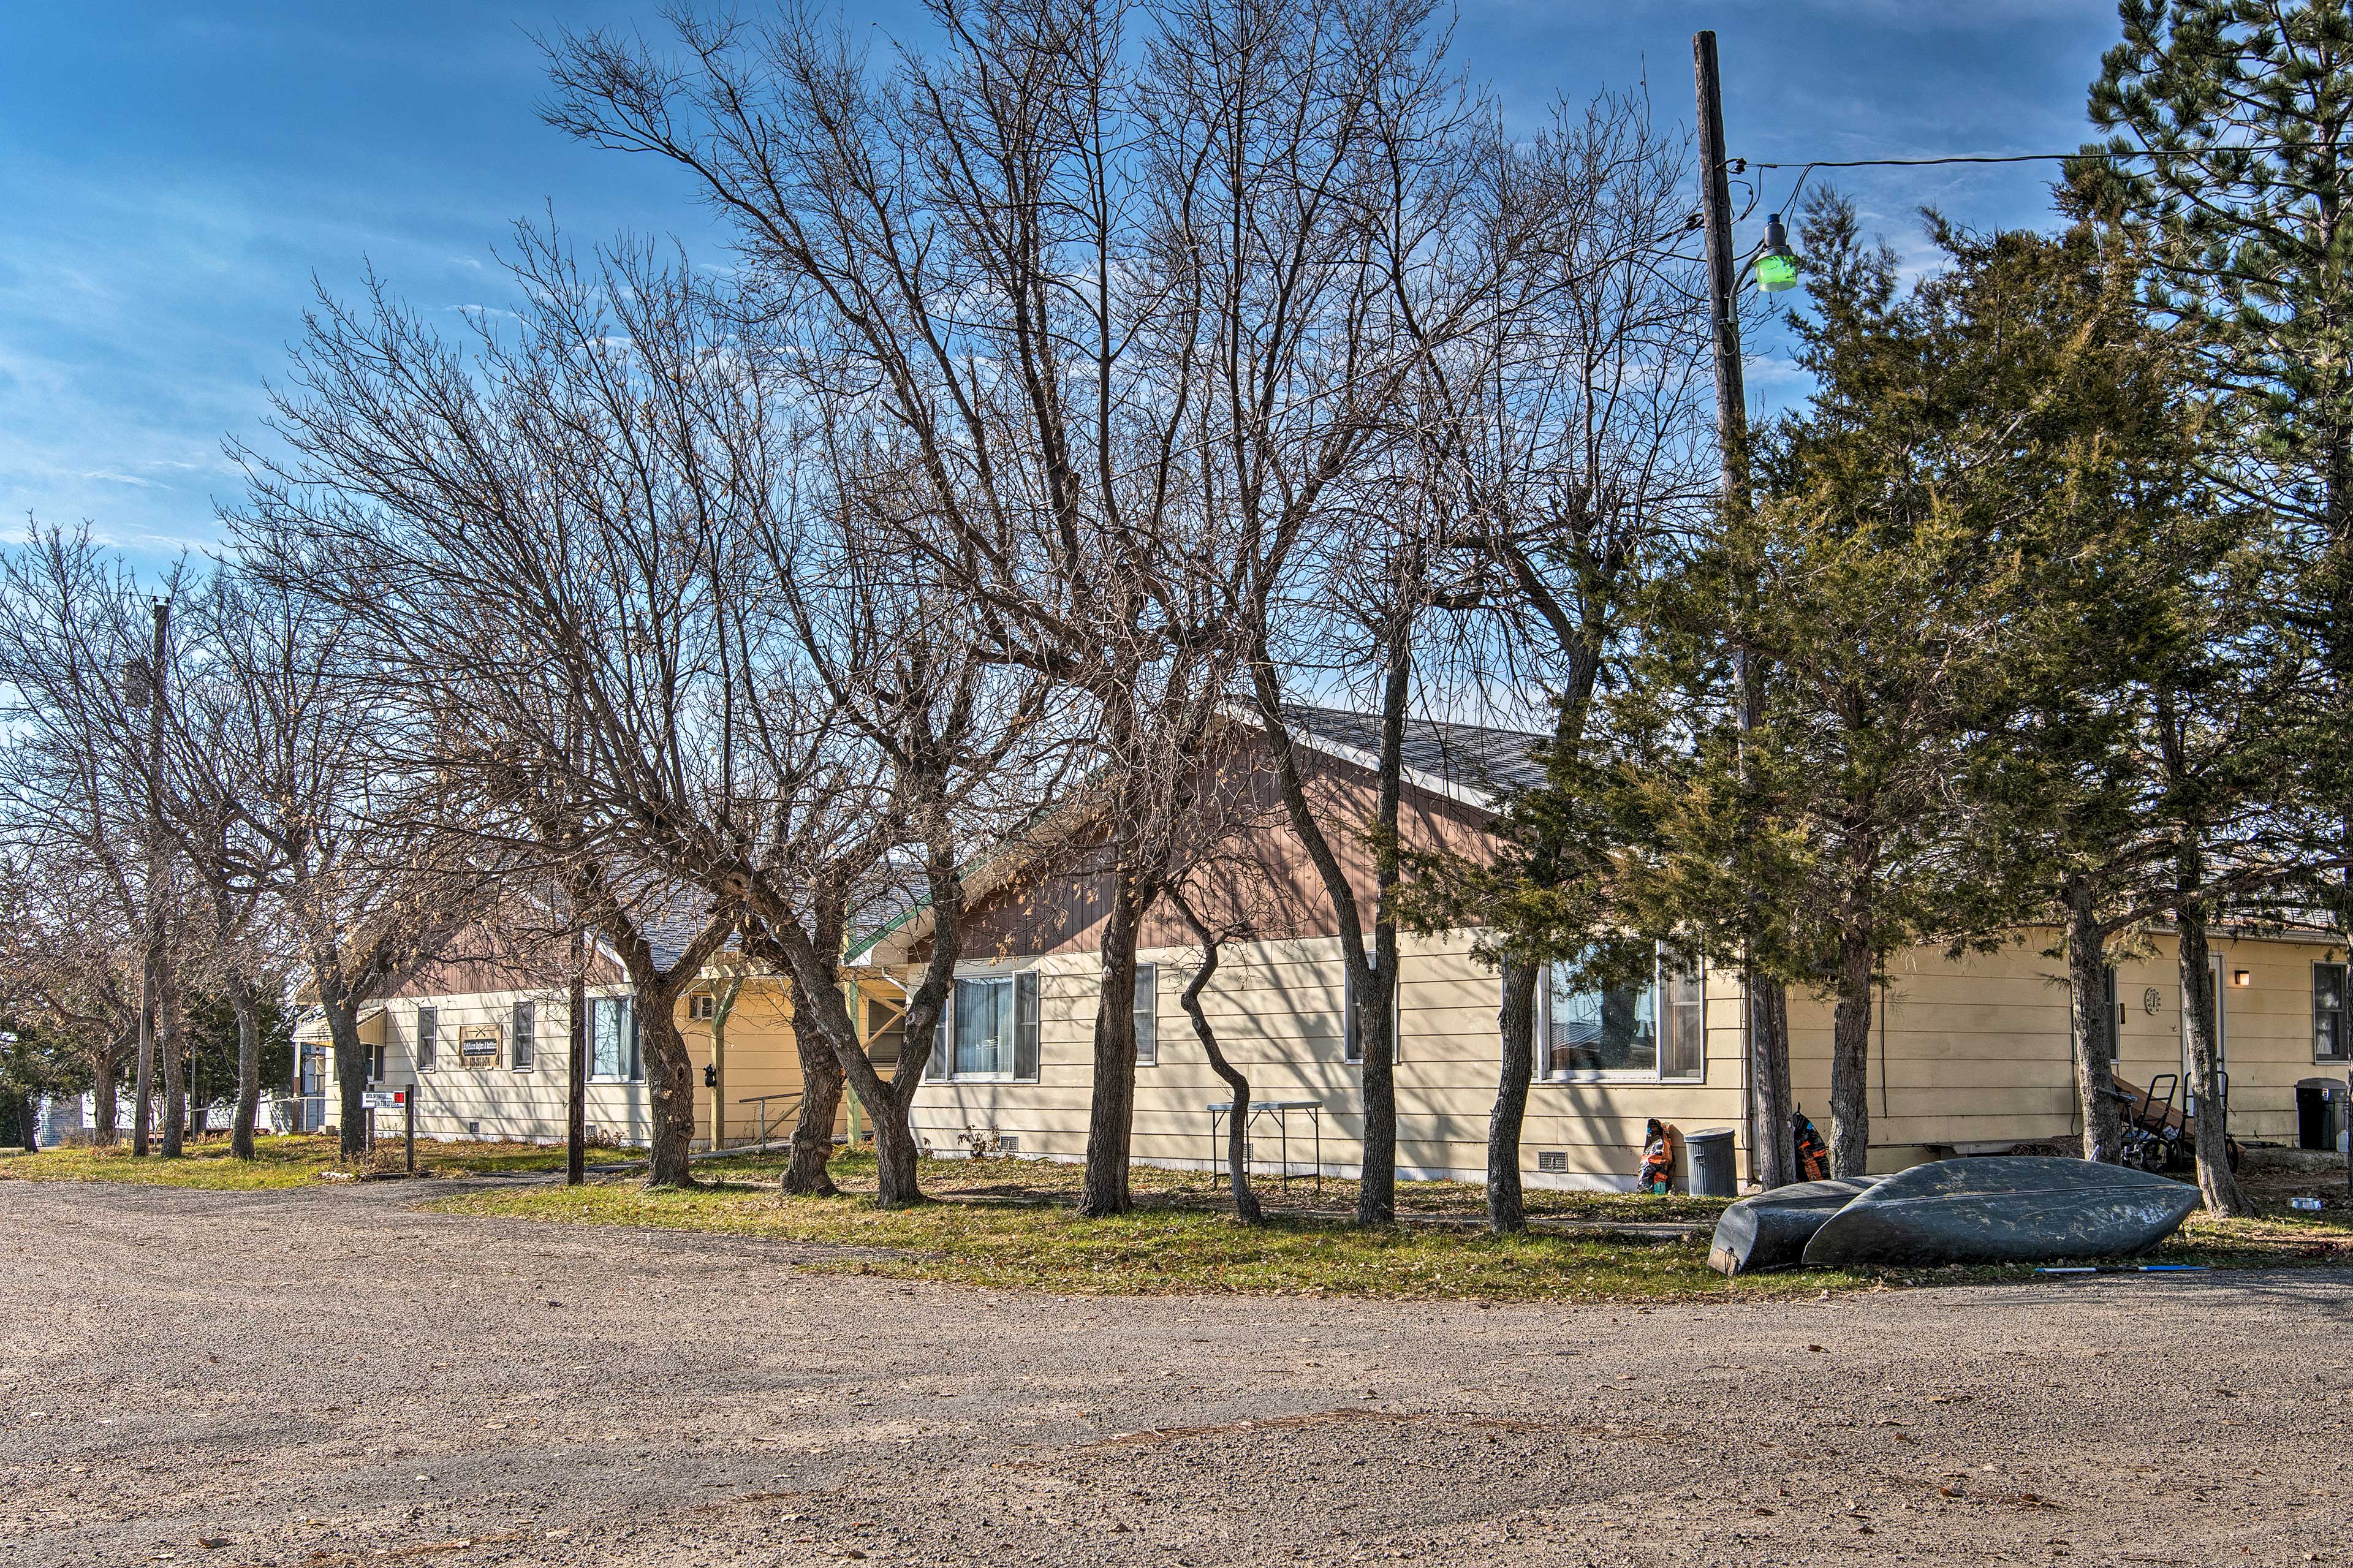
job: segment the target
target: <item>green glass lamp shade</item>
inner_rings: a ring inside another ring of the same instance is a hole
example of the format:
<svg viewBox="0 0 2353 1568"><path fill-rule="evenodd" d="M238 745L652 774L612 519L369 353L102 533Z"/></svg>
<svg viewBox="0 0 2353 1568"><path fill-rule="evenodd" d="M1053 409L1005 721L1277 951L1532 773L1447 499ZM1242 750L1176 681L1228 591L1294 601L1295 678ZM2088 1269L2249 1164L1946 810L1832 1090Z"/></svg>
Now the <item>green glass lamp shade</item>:
<svg viewBox="0 0 2353 1568"><path fill-rule="evenodd" d="M1770 216L1766 229L1765 243L1755 265L1759 286L1767 293L1778 293L1796 288L1799 282L1797 257L1788 245L1786 229L1778 213Z"/></svg>

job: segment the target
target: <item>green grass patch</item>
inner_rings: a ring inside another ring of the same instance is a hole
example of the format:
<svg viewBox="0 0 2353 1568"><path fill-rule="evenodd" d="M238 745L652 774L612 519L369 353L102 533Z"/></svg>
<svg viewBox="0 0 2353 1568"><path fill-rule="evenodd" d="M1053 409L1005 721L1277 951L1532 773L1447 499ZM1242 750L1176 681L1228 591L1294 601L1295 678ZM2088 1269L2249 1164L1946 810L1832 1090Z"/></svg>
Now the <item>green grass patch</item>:
<svg viewBox="0 0 2353 1568"><path fill-rule="evenodd" d="M1083 1184L1083 1167L1077 1163L1001 1156L984 1159L934 1159L923 1161L921 1180L924 1191L934 1195L1075 1204ZM1581 1192L1530 1188L1523 1205L1533 1222L1714 1224L1729 1200L1674 1194ZM1131 1169L1130 1188L1140 1204L1230 1211L1224 1174L1135 1164ZM1328 1175L1319 1183L1301 1175L1285 1184L1261 1173L1252 1187L1269 1214L1302 1217L1353 1214L1358 1193L1356 1182ZM1484 1224L1486 1191L1479 1183L1409 1181L1396 1184L1396 1210L1403 1220L1458 1220L1467 1225ZM698 1173L714 1179L772 1183L784 1167L781 1156L744 1157L698 1162ZM871 1194L876 1186L872 1154L843 1152L829 1166L834 1179L846 1192Z"/></svg>
<svg viewBox="0 0 2353 1568"><path fill-rule="evenodd" d="M723 1176L693 1190L649 1189L629 1179L455 1196L426 1205L435 1212L755 1236L845 1249L814 1267L891 1277L1071 1294L1263 1293L1504 1300L1663 1300L1807 1293L1859 1281L1848 1275L1787 1274L1727 1282L1705 1269L1705 1228L1695 1237L1658 1241L1625 1236L1542 1234L1497 1240L1472 1229L1416 1225L1370 1232L1317 1211L1353 1204L1353 1184L1326 1180L1321 1197L1298 1182L1265 1226L1242 1226L1216 1207L1216 1189L1198 1174L1136 1170L1137 1210L1112 1220L1076 1215L1077 1167L1024 1161L925 1161L922 1181L939 1202L892 1212L873 1207L871 1157L843 1156L832 1169L846 1195L831 1199L782 1198L774 1188L775 1160L709 1162L703 1171ZM1635 1199L1620 1194L1544 1194L1544 1220L1712 1219L1721 1202ZM1400 1193L1400 1208L1475 1218L1477 1205L1418 1184Z"/></svg>
<svg viewBox="0 0 2353 1568"><path fill-rule="evenodd" d="M307 1135L258 1136L252 1161L233 1159L226 1136L191 1143L182 1156L169 1160L157 1153L133 1159L127 1142L110 1148L61 1148L0 1161L0 1180L110 1182L220 1190L265 1190L303 1186L353 1173L332 1139ZM563 1169L563 1148L522 1143L479 1142L444 1143L420 1140L417 1148L419 1175L447 1176ZM400 1141L379 1138L376 1152L363 1167L376 1173L402 1169Z"/></svg>
<svg viewBox="0 0 2353 1568"><path fill-rule="evenodd" d="M2353 1267L2353 1205L2341 1205L2317 1215L2265 1207L2263 1212L2247 1218L2217 1218L2194 1213L2185 1226L2151 1254L2147 1261L2200 1264L2219 1268L2321 1266Z"/></svg>
<svg viewBox="0 0 2353 1568"><path fill-rule="evenodd" d="M1675 1240L1560 1230L1498 1240L1475 1229L1484 1195L1475 1184L1417 1183L1399 1186L1400 1214L1462 1221L1366 1232L1340 1218L1356 1199L1353 1182L1267 1189L1271 1224L1249 1228L1230 1219L1220 1186L1203 1173L1135 1168L1136 1211L1112 1220L1082 1220L1074 1211L1080 1168L1030 1160L924 1161L921 1184L938 1202L895 1212L874 1208L871 1156L842 1155L831 1166L843 1197L783 1198L773 1185L780 1161L751 1158L704 1163L706 1184L691 1190L648 1189L633 1178L452 1196L425 1205L442 1213L753 1236L843 1249L811 1267L896 1278L1072 1294L1263 1293L1394 1298L1640 1302L1766 1298L1862 1288L2032 1279L2031 1268L1948 1268L1849 1272L1803 1271L1722 1279L1705 1268L1706 1237L1724 1200L1547 1192L1529 1194L1531 1216L1540 1226L1684 1220L1700 1226L1697 1235ZM2229 1268L2353 1264L2353 1209L2217 1222L2200 1215L2147 1260Z"/></svg>

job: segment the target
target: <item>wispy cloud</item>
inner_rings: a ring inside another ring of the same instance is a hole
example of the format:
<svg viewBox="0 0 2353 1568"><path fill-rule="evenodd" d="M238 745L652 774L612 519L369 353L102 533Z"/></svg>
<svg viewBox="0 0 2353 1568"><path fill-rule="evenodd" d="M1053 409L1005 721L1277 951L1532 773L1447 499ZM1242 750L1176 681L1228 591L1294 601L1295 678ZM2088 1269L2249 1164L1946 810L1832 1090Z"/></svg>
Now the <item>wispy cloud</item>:
<svg viewBox="0 0 2353 1568"><path fill-rule="evenodd" d="M0 100L0 520L90 521L125 548L173 552L218 538L214 507L238 495L243 478L220 452L225 434L266 443L264 377L280 374L315 279L348 294L370 264L398 294L479 321L499 320L496 250L515 217L554 214L584 242L618 232L683 236L704 271L730 271L730 256L688 184L655 160L617 158L564 139L539 123L543 62L510 11L497 6L288 7L272 0L222 0L199 7L123 0L120 25L93 29L75 6L24 6L10 42L19 67ZM1470 78L1492 82L1514 124L1540 122L1555 97L1648 80L1662 125L1688 123L1691 32L1721 29L1734 152L1758 162L2065 148L2082 134L2084 90L2115 27L2112 0L1798 0L1737 8L1688 0L1462 0L1454 38ZM2045 170L1844 171L1835 176L1913 267L1926 262L1915 209L1928 201L1977 226L2048 221ZM1767 401L1802 395L1802 379L1770 333L1758 333L1750 387ZM644 22L646 0L565 0L565 21L586 27ZM914 0L870 0L860 10L910 40L925 33ZM1787 195L1793 174L1776 174L1765 204Z"/></svg>

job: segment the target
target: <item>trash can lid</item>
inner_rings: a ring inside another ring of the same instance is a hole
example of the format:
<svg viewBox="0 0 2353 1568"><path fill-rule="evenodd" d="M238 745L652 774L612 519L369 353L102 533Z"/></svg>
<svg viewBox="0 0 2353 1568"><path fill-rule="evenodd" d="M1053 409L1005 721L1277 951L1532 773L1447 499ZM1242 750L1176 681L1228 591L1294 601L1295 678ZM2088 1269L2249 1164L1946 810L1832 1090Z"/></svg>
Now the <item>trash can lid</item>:
<svg viewBox="0 0 2353 1568"><path fill-rule="evenodd" d="M1732 1128L1711 1128L1694 1131L1684 1135L1687 1142L1730 1140L1736 1135Z"/></svg>

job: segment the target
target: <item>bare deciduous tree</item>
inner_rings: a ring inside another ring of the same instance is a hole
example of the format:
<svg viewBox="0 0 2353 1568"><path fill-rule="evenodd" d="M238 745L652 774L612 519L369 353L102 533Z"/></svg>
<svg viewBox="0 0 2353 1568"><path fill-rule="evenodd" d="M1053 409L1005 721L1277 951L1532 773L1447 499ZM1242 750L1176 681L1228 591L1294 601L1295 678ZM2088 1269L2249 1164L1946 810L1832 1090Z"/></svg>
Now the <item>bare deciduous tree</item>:
<svg viewBox="0 0 2353 1568"><path fill-rule="evenodd" d="M677 18L683 67L630 40L568 36L554 47L552 123L602 145L656 153L691 170L735 231L794 345L791 363L809 402L835 423L829 455L846 474L892 475L866 514L971 605L978 656L1056 682L1096 745L1092 787L1112 802L1097 852L1107 888L1085 1197L1091 1215L1127 1208L1136 929L1166 885L1181 785L1223 700L1236 639L1218 590L1232 552L1231 514L1202 488L1200 454L1218 416L1195 395L1219 326L1188 227L1159 179L1205 152L1162 135L1124 44L1129 7L996 0L934 9L945 47L935 58L904 51L881 72L800 14L764 28Z"/></svg>
<svg viewBox="0 0 2353 1568"><path fill-rule="evenodd" d="M157 1005L177 987L169 948L178 914L168 845L152 820L162 785L153 770L145 699L151 696L151 609L121 562L100 551L87 532L37 528L0 576L0 676L10 693L9 783L19 829L48 857L69 857L87 868L81 889L137 936L142 976L136 1022L134 1153L145 1153L153 1124L153 1043L160 1026L164 1052L162 1152L176 1155L182 1137L181 1019L174 1007Z"/></svg>

